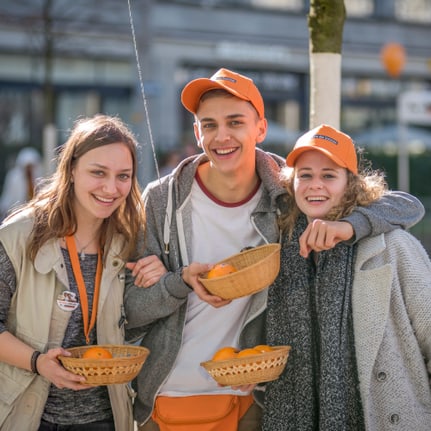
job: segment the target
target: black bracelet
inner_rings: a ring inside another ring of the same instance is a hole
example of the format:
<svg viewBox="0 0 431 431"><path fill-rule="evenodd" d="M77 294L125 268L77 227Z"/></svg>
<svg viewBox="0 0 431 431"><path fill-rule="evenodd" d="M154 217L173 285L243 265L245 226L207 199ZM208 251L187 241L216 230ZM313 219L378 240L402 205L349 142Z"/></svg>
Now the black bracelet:
<svg viewBox="0 0 431 431"><path fill-rule="evenodd" d="M41 353L40 351L35 350L32 355L31 358L31 371L34 373L39 375L39 373L37 367L37 360Z"/></svg>

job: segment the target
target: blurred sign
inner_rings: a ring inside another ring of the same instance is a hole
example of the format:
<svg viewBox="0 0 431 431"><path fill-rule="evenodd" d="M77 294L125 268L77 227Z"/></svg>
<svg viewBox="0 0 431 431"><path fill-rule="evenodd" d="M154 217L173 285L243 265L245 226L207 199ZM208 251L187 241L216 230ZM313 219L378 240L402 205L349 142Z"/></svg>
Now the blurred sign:
<svg viewBox="0 0 431 431"><path fill-rule="evenodd" d="M246 60L258 62L273 62L285 64L292 58L291 51L290 49L283 46L271 45L273 46L234 42L222 41L216 45L216 53L219 57L231 59L237 61L242 60Z"/></svg>
<svg viewBox="0 0 431 431"><path fill-rule="evenodd" d="M421 125L431 125L431 91L406 91L408 92L401 93L398 99L398 116L399 122L403 123Z"/></svg>
<svg viewBox="0 0 431 431"><path fill-rule="evenodd" d="M403 191L409 192L410 175L408 150L407 145L407 128L409 124L420 125L426 126L431 125L431 91L407 91L399 95L398 102L398 115L399 131L398 154L398 188Z"/></svg>

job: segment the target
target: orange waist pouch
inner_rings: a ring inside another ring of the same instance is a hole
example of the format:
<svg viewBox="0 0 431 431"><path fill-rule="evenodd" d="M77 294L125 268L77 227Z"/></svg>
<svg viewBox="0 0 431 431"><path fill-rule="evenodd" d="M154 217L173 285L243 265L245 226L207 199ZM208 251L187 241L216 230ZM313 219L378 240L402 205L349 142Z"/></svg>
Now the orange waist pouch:
<svg viewBox="0 0 431 431"><path fill-rule="evenodd" d="M240 419L246 412L253 402L252 394L247 396L225 395L202 395L182 397L167 397L161 396L157 397L152 417L153 420L159 425L160 431L236 431L238 427L238 423Z"/></svg>

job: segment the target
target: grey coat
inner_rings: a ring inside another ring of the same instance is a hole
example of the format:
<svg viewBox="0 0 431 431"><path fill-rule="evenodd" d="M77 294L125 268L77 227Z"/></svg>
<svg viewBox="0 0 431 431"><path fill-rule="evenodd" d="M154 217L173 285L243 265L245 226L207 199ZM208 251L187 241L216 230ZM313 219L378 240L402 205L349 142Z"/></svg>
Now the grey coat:
<svg viewBox="0 0 431 431"><path fill-rule="evenodd" d="M359 243L353 285L352 298L355 344L361 395L365 419L366 429L370 431L398 430L403 431L430 431L431 425L431 264L426 252L416 238L399 229L386 234L364 239Z"/></svg>
<svg viewBox="0 0 431 431"><path fill-rule="evenodd" d="M133 384L138 393L134 406L136 420L140 423L146 422L151 414L157 392L171 371L182 342L182 335L187 305L187 299L190 289L181 279L181 268L189 264L192 231L190 194L197 167L208 158L202 154L185 159L171 174L149 184L143 193L147 219L146 236L144 256L155 255L159 257L169 271L156 284L148 289L134 287L132 276L128 275L126 281L125 308L127 317L126 334L128 341L135 341L142 338L141 344L150 349L151 353L139 375ZM278 215L287 210L282 203L286 192L279 182L280 169L284 166L284 159L256 149L256 168L264 189L261 199L252 215L252 223L264 243L279 242ZM359 239L372 233L376 234L390 230L399 225L407 227L415 223L422 218L424 211L422 204L410 195L402 193L394 193L384 198L379 202L367 208L360 208L348 218L355 230L356 238ZM255 295L240 337L240 345L247 347L258 344L263 340L266 300L267 292L263 291Z"/></svg>

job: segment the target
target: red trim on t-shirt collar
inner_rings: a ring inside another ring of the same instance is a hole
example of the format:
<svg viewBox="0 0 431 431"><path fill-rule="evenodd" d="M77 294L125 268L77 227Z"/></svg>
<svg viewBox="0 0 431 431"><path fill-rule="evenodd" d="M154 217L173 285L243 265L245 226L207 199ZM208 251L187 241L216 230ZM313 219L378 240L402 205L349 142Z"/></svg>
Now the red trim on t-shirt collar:
<svg viewBox="0 0 431 431"><path fill-rule="evenodd" d="M197 183L203 192L206 196L217 204L221 206L230 207L238 207L245 204L253 198L259 189L261 182L260 178L258 178L258 181L255 187L247 197L242 200L238 202L230 203L222 201L213 195L205 186L197 170L195 176L195 178Z"/></svg>

